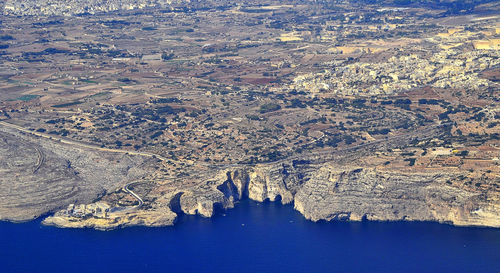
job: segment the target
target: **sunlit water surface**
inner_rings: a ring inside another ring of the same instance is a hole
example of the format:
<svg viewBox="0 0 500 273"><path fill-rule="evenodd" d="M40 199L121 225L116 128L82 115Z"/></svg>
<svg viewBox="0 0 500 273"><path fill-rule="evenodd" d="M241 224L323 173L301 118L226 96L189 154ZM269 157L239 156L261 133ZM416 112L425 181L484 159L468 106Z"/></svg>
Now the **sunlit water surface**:
<svg viewBox="0 0 500 273"><path fill-rule="evenodd" d="M273 203L257 203L250 201L242 201L232 210L211 219L183 216L175 227L159 228L128 228L107 232L84 230L61 229L43 226L37 221L22 224L0 223L0 272L220 272L500 272L500 229L455 227L433 223L383 222L371 222L349 223L344 222L320 223L309 222L291 207Z"/></svg>

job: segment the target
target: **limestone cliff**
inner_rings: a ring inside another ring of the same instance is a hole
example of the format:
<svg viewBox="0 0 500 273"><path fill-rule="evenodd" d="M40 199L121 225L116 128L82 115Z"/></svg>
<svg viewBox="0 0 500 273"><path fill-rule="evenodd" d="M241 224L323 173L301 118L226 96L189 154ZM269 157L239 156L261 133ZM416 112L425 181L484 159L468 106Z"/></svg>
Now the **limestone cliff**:
<svg viewBox="0 0 500 273"><path fill-rule="evenodd" d="M336 166L325 162L314 172L305 173L298 171L290 165L282 165L278 167L260 166L230 169L222 172L202 191L193 191L184 193L181 198L181 208L184 213L211 217L217 208L224 209L233 207L235 201L245 198L261 202L266 200L273 201L280 200L284 204L294 202L295 209L312 221L327 220L351 220L355 221L366 220L395 221L401 220L418 221L434 221L459 225L467 225L500 227L500 204L498 195L487 195L483 193L470 191L449 185L449 181L457 177L457 173L386 171L371 167L367 168Z"/></svg>
<svg viewBox="0 0 500 273"><path fill-rule="evenodd" d="M329 162L318 164L291 162L272 165L260 165L244 167L235 167L219 171L208 181L183 188L159 196L152 204L151 208L133 210L126 214L110 214L107 219L77 219L65 216L60 212L53 217L47 218L44 223L65 227L91 227L99 229L105 229L134 225L159 226L174 225L177 213L207 217L212 217L216 212L232 208L238 200L246 198L257 201L279 201L284 204L293 203L296 210L302 213L304 217L313 221L326 220L356 221L367 220L390 221L434 221L464 226L479 226L500 227L500 199L497 193L484 193L455 186L450 183L461 175L460 171L443 173L438 171L387 170L371 166L362 167L338 165Z"/></svg>
<svg viewBox="0 0 500 273"><path fill-rule="evenodd" d="M97 218L93 217L84 219L78 218L73 218L58 214L47 218L42 223L46 225L54 226L64 228L91 228L99 230L110 230L122 227L140 226L161 227L174 225L178 215L167 209L151 211L142 211L138 213L130 213L119 216L107 218Z"/></svg>
<svg viewBox="0 0 500 273"><path fill-rule="evenodd" d="M341 168L327 165L319 170L317 174L309 181L301 189L295 196L295 208L303 214L306 218L314 221L323 220L353 220L358 221L363 219L388 221L403 220L434 221L450 223L457 225L475 225L500 226L500 211L490 208L498 205L498 201L487 202L486 197L480 193L471 192L453 187L446 184L452 178L453 174L428 173L409 173L378 171L372 168L368 169L354 168ZM479 213L487 210L489 213Z"/></svg>

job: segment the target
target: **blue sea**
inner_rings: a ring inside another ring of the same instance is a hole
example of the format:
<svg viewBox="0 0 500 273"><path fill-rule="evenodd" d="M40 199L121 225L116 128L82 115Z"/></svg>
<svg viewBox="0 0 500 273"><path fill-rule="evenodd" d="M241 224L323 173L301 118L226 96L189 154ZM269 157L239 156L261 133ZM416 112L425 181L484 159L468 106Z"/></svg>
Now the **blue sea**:
<svg viewBox="0 0 500 273"><path fill-rule="evenodd" d="M0 223L0 272L216 272L500 272L500 229L454 227L437 223L383 222L368 222L352 223L344 222L314 223L306 220L290 206L285 206L275 203L258 203L251 201L243 201L234 208L211 219L192 216L183 216L175 227L159 228L134 227L107 232L88 230L61 229L43 226L37 221L22 224Z"/></svg>

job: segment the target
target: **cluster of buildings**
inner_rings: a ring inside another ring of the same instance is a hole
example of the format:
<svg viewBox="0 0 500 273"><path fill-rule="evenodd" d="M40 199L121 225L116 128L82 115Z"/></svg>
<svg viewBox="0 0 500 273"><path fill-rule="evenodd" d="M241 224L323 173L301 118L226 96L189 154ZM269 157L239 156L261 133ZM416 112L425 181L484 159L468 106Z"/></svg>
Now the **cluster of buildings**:
<svg viewBox="0 0 500 273"><path fill-rule="evenodd" d="M69 16L77 14L90 13L90 14L120 10L142 9L143 8L160 6L164 7L176 2L185 2L182 0L101 0L72 0L68 1L62 0L29 0L23 1L11 0L7 0L4 7L4 15L28 15L32 16L47 15L51 16L58 15Z"/></svg>
<svg viewBox="0 0 500 273"><path fill-rule="evenodd" d="M498 65L500 61L498 51L485 52L477 50L465 52L452 49L436 53L429 58L421 57L415 54L410 55L394 56L385 62L377 63L358 62L351 64L334 66L331 70L316 74L310 73L296 77L291 88L301 91L317 92L326 91L342 95L367 95L392 94L418 87L429 85L438 88L450 88L457 89L478 90L489 85L489 81L478 76L479 72Z"/></svg>
<svg viewBox="0 0 500 273"><path fill-rule="evenodd" d="M81 204L77 205L73 204L68 205L64 215L79 218L91 217L102 218L106 218L111 209L111 208L107 203L103 202L95 202L97 203L85 204Z"/></svg>
<svg viewBox="0 0 500 273"><path fill-rule="evenodd" d="M420 43L413 44L407 49L397 51L392 57L385 61L381 62L379 60L371 62L363 61L352 63L341 62L329 64L332 68L320 73L311 73L297 76L290 87L299 91L308 91L313 93L325 91L341 95L367 95L392 94L422 86L432 86L438 88L446 88L472 90L477 90L488 87L492 83L479 77L480 72L496 66L500 63L497 47L500 46L500 39L496 38L500 32L497 27L490 30L479 32L473 32L462 29L451 29L447 32L438 34L425 39ZM482 38L485 42L480 43L478 37Z"/></svg>

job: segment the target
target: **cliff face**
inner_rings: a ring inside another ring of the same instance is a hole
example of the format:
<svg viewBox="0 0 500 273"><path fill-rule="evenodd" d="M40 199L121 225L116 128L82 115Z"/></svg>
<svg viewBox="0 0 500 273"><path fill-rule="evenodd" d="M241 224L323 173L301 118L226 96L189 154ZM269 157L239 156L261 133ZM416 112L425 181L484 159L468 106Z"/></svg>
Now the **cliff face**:
<svg viewBox="0 0 500 273"><path fill-rule="evenodd" d="M210 218L217 208L225 209L233 207L235 201L246 197L261 202L266 200L273 201L281 200L283 204L294 202L295 209L312 221L327 220L346 220L359 221L364 219L369 220L394 221L401 220L435 221L457 225L470 225L500 227L499 195L488 195L448 185L447 181L453 180L456 174L402 172L378 170L372 167L366 168L346 167L324 164L316 171L307 173L298 171L290 166L270 167L258 167L233 169L221 173L215 180L208 183L214 186L205 188L205 192L191 192L181 195L181 208L184 213L202 215Z"/></svg>
<svg viewBox="0 0 500 273"><path fill-rule="evenodd" d="M283 178L270 167L257 167L255 168L238 168L219 172L214 179L210 180L202 186L192 189L187 189L180 197L180 208L183 213L190 214L199 214L205 217L212 217L217 209L228 209L234 206L235 201L245 198L249 198L256 201L262 202L267 199L271 201L275 201L279 199L285 204L293 201L293 194L288 190Z"/></svg>
<svg viewBox="0 0 500 273"><path fill-rule="evenodd" d="M178 213L211 217L217 212L232 208L238 200L246 198L257 201L279 201L284 204L293 202L295 209L302 213L304 217L313 221L326 220L356 221L367 220L392 221L404 220L409 221L433 221L465 226L479 226L500 227L500 198L497 192L480 192L457 186L450 182L464 174L460 171L443 173L436 171L416 172L408 169L390 170L382 169L375 166L358 167L323 163L314 164L295 162L270 165L259 165L251 167L237 167L220 171L205 183L197 182L190 187L174 188L171 192L159 195L147 209L138 209L117 213L110 213L105 219L69 217L62 211L46 219L43 223L63 227L91 227L99 229L105 229L134 225L159 226L174 225Z"/></svg>
<svg viewBox="0 0 500 273"><path fill-rule="evenodd" d="M474 193L448 186L445 182L449 180L451 176L442 174L385 172L372 169L339 169L332 166L325 166L319 170L311 180L302 187L295 197L295 208L303 214L306 218L314 221L323 220L387 220L391 221L402 220L436 221L464 225L473 225L488 221L475 214L483 205L485 197L478 193ZM494 222L493 226L500 226L500 215L497 210Z"/></svg>

